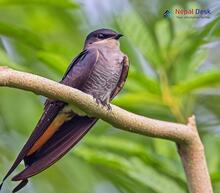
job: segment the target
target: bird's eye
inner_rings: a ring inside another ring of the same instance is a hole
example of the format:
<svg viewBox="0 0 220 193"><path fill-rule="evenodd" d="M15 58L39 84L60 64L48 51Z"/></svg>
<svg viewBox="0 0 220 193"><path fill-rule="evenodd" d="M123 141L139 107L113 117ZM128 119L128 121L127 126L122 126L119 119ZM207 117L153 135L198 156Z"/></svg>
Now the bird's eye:
<svg viewBox="0 0 220 193"><path fill-rule="evenodd" d="M104 34L101 33L96 36L100 39L103 39L105 37Z"/></svg>

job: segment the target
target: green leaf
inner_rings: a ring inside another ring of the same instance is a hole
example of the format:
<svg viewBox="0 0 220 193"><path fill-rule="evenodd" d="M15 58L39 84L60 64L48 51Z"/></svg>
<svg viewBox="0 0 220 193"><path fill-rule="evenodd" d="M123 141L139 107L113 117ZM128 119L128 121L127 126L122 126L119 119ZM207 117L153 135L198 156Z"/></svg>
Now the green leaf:
<svg viewBox="0 0 220 193"><path fill-rule="evenodd" d="M185 179L183 171L179 163L175 158L177 158L176 148L173 148L175 144L168 143L167 141L163 140L153 140L154 144L154 145L158 145L156 149L156 154L142 144L131 140L117 137L107 136L88 136L85 141L86 146L91 148L91 152L95 147L95 149L100 150L111 152L125 157L131 157L136 156L143 161L148 165L150 165L156 169L162 174L173 177L174 179L182 181L180 182L185 182ZM164 151L167 149L166 152L172 156L167 157L167 154L163 155L159 152Z"/></svg>
<svg viewBox="0 0 220 193"><path fill-rule="evenodd" d="M0 34L3 35L13 38L22 43L26 43L28 45L33 47L37 49L42 49L43 47L43 43L39 37L34 33L31 32L31 31L15 26L12 24L5 23L0 21Z"/></svg>
<svg viewBox="0 0 220 193"><path fill-rule="evenodd" d="M128 171L131 177L140 182L144 184L149 187L150 187L154 190L159 193L168 193L172 192L179 193L187 193L182 188L173 181L157 172L156 170L151 167L146 166L145 164L138 159L136 158L135 158L131 160L132 169Z"/></svg>
<svg viewBox="0 0 220 193"><path fill-rule="evenodd" d="M7 66L15 69L25 71L29 71L27 70L29 69L24 66L17 64L11 60L7 54L0 48L0 66Z"/></svg>
<svg viewBox="0 0 220 193"><path fill-rule="evenodd" d="M33 129L39 118L42 111L41 102L40 104L39 97L29 92L27 93L23 91L14 89L6 88L1 88L0 93L1 100L0 101L0 111L2 115L3 119L7 124L7 127L11 129L12 130L16 130L20 132L21 133L28 133Z"/></svg>
<svg viewBox="0 0 220 193"><path fill-rule="evenodd" d="M173 87L172 89L175 94L184 94L189 93L197 89L207 88L209 87L218 86L220 83L220 71L215 70L217 71L211 71L196 75L195 76L194 78L186 81L174 86Z"/></svg>
<svg viewBox="0 0 220 193"><path fill-rule="evenodd" d="M209 40L214 38L215 37L219 37L220 35L220 26L219 19L220 21L220 16L217 17L213 20L205 25L206 26L202 26L200 33L200 36L204 37Z"/></svg>
<svg viewBox="0 0 220 193"><path fill-rule="evenodd" d="M67 67L68 61L66 60L61 56L60 56L57 54L49 52L40 51L37 55L40 60L46 64L47 64L47 66L51 67L57 71L58 72L62 74L64 73Z"/></svg>
<svg viewBox="0 0 220 193"><path fill-rule="evenodd" d="M155 26L155 32L157 36L159 47L160 48L160 52L165 62L167 60L167 56L169 49L168 50L171 40L172 40L171 33L170 34L171 29L169 24L169 20L163 19L159 21L158 21ZM166 65L165 63L164 65Z"/></svg>
<svg viewBox="0 0 220 193"><path fill-rule="evenodd" d="M155 80L149 77L145 74L139 71L140 72L136 71L130 71L129 74L128 78L133 80L134 81L135 81L146 90L152 93L157 94L161 94L160 90L160 86L158 82Z"/></svg>
<svg viewBox="0 0 220 193"><path fill-rule="evenodd" d="M155 95L147 92L135 92L131 93L126 93L119 96L115 99L114 100L114 104L126 106L126 104L154 104L161 105L165 106L160 96Z"/></svg>
<svg viewBox="0 0 220 193"><path fill-rule="evenodd" d="M121 172L139 183L145 186L149 187L156 192L161 193L168 193L172 192L179 193L184 193L185 191L172 180L162 175L152 168L146 165L141 161L137 158L126 159L122 157L108 152L104 152L96 150L91 151L90 149L84 147L82 148L81 146L80 150L74 152L82 158L90 163L97 165L99 165L116 170L116 172Z"/></svg>
<svg viewBox="0 0 220 193"><path fill-rule="evenodd" d="M138 47L141 52L146 58L149 62L150 65L155 68L159 66L159 65L163 63L161 60L160 54L158 54L158 46L156 41L154 35L150 29L151 28L147 28L142 20L136 12L132 11L133 12L126 13L117 18L120 27L123 32L127 36L132 40L136 47ZM127 21L129 21L129 25L127 25Z"/></svg>
<svg viewBox="0 0 220 193"><path fill-rule="evenodd" d="M220 166L220 158L218 154L219 150L220 140L219 136L207 135L206 134L203 138L207 161L208 162L208 166L210 174L216 173L217 171L220 172L219 168Z"/></svg>
<svg viewBox="0 0 220 193"><path fill-rule="evenodd" d="M54 6L62 8L79 8L79 6L78 4L73 2L74 1L66 0L61 0L63 1L55 0L1 0L0 2L0 6L17 5L23 5L21 6L29 5L33 5L50 6Z"/></svg>

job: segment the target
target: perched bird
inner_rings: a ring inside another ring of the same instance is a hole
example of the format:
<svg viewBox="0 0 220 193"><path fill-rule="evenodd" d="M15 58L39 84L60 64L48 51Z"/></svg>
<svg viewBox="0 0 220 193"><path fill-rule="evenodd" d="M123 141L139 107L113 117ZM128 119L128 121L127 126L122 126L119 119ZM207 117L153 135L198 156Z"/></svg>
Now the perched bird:
<svg viewBox="0 0 220 193"><path fill-rule="evenodd" d="M45 106L43 114L30 137L24 146L10 169L4 178L0 186L0 190L4 181L16 168L23 159L26 168L11 179L14 181L21 181L13 191L16 192L26 185L28 182L28 178L37 174L49 167L63 156L83 137L96 122L97 118L92 118L85 115L81 115L68 104L58 100L46 99ZM60 83L73 87L93 96L97 103L107 107L110 110L109 102L117 95L124 85L128 72L129 66L128 57L120 51L119 38L123 35L109 29L99 29L92 32L86 38L83 51L72 61Z"/></svg>

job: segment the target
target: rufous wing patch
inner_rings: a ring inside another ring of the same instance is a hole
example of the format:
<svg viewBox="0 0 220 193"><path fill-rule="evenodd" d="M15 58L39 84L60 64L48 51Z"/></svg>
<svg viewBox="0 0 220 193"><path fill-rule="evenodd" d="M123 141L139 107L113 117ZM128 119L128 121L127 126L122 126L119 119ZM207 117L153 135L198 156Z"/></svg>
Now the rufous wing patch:
<svg viewBox="0 0 220 193"><path fill-rule="evenodd" d="M43 134L35 143L32 147L27 154L28 156L34 153L35 152L45 144L53 135L60 127L64 122L70 119L68 114L64 113L61 113L56 116L56 117L49 126Z"/></svg>

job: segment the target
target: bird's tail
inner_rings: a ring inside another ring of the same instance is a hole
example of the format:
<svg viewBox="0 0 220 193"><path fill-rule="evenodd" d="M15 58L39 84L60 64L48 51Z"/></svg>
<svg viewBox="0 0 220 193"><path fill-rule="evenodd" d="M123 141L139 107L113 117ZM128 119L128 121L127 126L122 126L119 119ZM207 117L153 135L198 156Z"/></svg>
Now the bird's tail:
<svg viewBox="0 0 220 193"><path fill-rule="evenodd" d="M27 155L23 158L26 166L26 168L11 179L14 181L21 181L19 185L12 192L16 192L25 186L28 182L28 178L37 174L49 167L61 158L89 131L92 126L96 123L97 119L93 118L90 118L86 116L81 116L76 115L72 119L68 121L63 123L63 124L49 140L37 151L31 155ZM8 177L7 174L3 181ZM2 183L0 187L1 189Z"/></svg>

